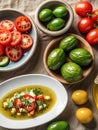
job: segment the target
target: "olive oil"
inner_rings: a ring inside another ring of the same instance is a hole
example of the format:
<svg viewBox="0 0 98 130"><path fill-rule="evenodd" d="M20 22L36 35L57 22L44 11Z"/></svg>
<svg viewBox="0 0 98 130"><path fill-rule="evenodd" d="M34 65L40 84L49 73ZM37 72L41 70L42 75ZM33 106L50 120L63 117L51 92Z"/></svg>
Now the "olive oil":
<svg viewBox="0 0 98 130"><path fill-rule="evenodd" d="M94 101L97 109L98 109L98 74L96 78L95 78L92 90L93 96Z"/></svg>

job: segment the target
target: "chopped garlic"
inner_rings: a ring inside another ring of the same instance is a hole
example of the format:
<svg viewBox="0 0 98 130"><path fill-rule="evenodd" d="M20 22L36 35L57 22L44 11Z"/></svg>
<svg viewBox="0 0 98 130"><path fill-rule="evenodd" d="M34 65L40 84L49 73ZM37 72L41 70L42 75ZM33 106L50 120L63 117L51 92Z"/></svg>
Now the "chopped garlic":
<svg viewBox="0 0 98 130"><path fill-rule="evenodd" d="M4 108L7 108L8 106L8 102L4 102L3 105Z"/></svg>
<svg viewBox="0 0 98 130"><path fill-rule="evenodd" d="M11 110L11 114L15 114L16 112L16 108L12 108Z"/></svg>
<svg viewBox="0 0 98 130"><path fill-rule="evenodd" d="M18 111L17 116L21 116L21 113L19 112Z"/></svg>
<svg viewBox="0 0 98 130"><path fill-rule="evenodd" d="M44 96L45 101L46 100L50 100L51 99L50 96L46 95L47 96Z"/></svg>

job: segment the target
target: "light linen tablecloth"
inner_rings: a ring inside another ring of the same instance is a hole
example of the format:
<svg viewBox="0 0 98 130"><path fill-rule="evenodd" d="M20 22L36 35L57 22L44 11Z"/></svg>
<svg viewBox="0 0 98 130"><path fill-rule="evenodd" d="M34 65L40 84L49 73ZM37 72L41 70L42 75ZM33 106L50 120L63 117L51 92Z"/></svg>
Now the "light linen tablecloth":
<svg viewBox="0 0 98 130"><path fill-rule="evenodd" d="M95 108L92 97L91 92L93 81L98 71L98 45L91 47L94 49L95 57L95 66L91 74L82 82L76 85L68 86L69 85L64 85L67 90L69 98L67 107L61 115L54 120L54 121L61 120L65 120L69 122L70 126L70 130L98 130L98 113ZM47 75L47 73L44 68L43 62L43 54L44 50L47 45L53 38L54 37L50 37L38 30L39 39L38 41L38 45L36 49L35 53L32 57L28 62L27 64L15 71L9 72L0 72L0 82L1 82L12 77L25 74L29 74L32 73L32 74L36 73L45 74ZM88 107L92 109L94 116L94 121L91 123L87 125L84 125L78 122L75 116L75 113L76 111L79 107L74 104L71 99L71 96L72 92L76 89L85 89L88 93L89 95L89 99L88 103L83 106ZM36 9L40 3L44 1L45 0L0 0L0 9L5 8L14 8L27 13L28 14L33 18L34 18L34 14ZM68 31L78 34L80 34L77 28L77 22L79 18L75 13L74 17L74 21L70 30ZM48 123L46 123L46 124L35 128L27 129L30 130L46 130ZM64 0L67 1L73 8L74 11L74 6L77 1L81 1L79 0ZM98 1L96 0L89 0L92 4L94 9L98 7ZM5 129L0 127L0 130L5 130Z"/></svg>

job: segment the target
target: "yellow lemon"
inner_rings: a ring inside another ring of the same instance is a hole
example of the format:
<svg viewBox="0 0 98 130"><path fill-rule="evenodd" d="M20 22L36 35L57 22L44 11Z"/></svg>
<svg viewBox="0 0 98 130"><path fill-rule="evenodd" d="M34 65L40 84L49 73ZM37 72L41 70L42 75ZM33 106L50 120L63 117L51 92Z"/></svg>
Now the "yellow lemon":
<svg viewBox="0 0 98 130"><path fill-rule="evenodd" d="M84 90L75 90L72 94L72 100L73 100L75 104L80 105L85 104L87 102L88 98L88 93Z"/></svg>
<svg viewBox="0 0 98 130"><path fill-rule="evenodd" d="M87 108L79 108L76 112L76 118L82 123L86 124L92 121L93 117L93 114L91 109Z"/></svg>

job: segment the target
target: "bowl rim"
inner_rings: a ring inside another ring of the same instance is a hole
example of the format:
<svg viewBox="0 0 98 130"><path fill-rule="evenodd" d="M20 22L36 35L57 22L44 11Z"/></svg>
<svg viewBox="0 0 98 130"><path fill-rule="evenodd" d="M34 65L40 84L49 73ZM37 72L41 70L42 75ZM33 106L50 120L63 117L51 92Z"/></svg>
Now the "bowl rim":
<svg viewBox="0 0 98 130"><path fill-rule="evenodd" d="M68 30L71 26L71 24L74 18L74 13L72 8L70 4L65 1L59 0L51 0L53 1L48 0L43 2L38 6L38 7L35 12L35 20L37 25L40 30L48 35L53 36L58 36L63 34L68 31ZM60 30L56 31L51 31L46 28L43 28L40 23L40 21L38 17L39 11L41 8L44 8L42 7L48 3L52 3L52 2L56 3L57 2L61 4L62 4L68 8L69 14L70 15L69 20L64 28Z"/></svg>
<svg viewBox="0 0 98 130"><path fill-rule="evenodd" d="M82 81L86 78L85 75L87 75L88 76L91 72L93 70L94 64L94 59L95 57L93 49L85 39L79 35L72 33L66 33L68 34L64 34L64 35L54 39L50 41L46 48L45 48L43 56L43 62L46 72L51 76L55 78L59 81L64 84L70 84L70 85L78 83ZM48 50L53 44L54 42L59 40L59 41L63 38L67 36L68 35L72 35L77 37L80 41L84 41L86 43L87 49L89 47L91 51L92 59L93 57L93 62L91 64L90 68L87 69L89 70L87 74L85 71L85 74L84 74L82 79L76 82L72 82L71 84L71 82L67 82L67 81L62 78L64 77L60 78L57 78L56 75L55 75L50 71L53 71L49 69L47 63L46 62L47 58Z"/></svg>
<svg viewBox="0 0 98 130"><path fill-rule="evenodd" d="M6 11L11 12L11 11L14 12L21 14L28 17L30 20L33 26L34 31L35 35L35 44L33 44L33 50L32 48L33 52L31 50L28 58L28 59L25 60L27 61L23 61L20 63L19 64L17 67L12 66L14 67L7 69L9 68L6 68L0 67L0 72L6 72L15 70L21 67L28 62L34 53L37 46L37 42L38 36L36 25L34 21L31 17L31 16L24 12L16 9L8 8L3 8L5 9L0 9L0 13L5 11L6 13ZM32 37L32 36L31 35L31 37Z"/></svg>

